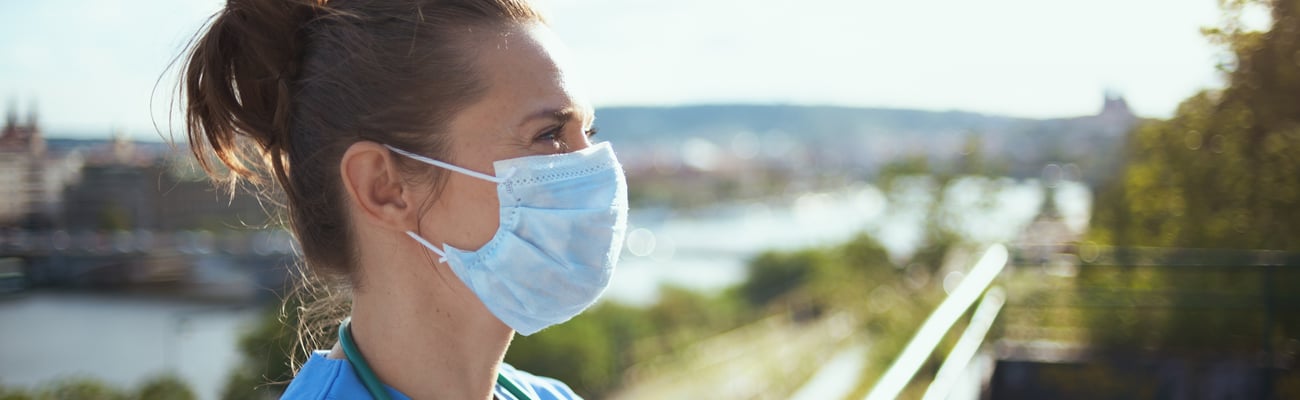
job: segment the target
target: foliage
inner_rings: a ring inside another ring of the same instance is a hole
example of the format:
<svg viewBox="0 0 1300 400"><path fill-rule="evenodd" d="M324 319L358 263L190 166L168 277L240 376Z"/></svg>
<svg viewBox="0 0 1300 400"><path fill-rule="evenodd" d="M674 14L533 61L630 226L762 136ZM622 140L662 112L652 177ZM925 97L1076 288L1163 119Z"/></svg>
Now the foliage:
<svg viewBox="0 0 1300 400"><path fill-rule="evenodd" d="M593 310L592 315L584 315L559 325L530 336L516 338L507 355L507 362L521 369L555 378L583 391L583 395L589 396L606 391L615 383L619 364L616 355L619 350L603 325L602 314Z"/></svg>
<svg viewBox="0 0 1300 400"><path fill-rule="evenodd" d="M21 388L0 384L0 400L31 400L36 398L36 396L32 391Z"/></svg>
<svg viewBox="0 0 1300 400"><path fill-rule="evenodd" d="M930 278L940 273L946 256L958 242L956 236L949 233L932 233L927 235L927 244L914 254L903 268L895 264L885 249L871 235L861 234L839 245L786 252L765 252L750 262L751 274L739 287L739 291L754 307L779 310L808 305L814 310L840 310L849 312L862 322L861 330L869 335L873 345L856 394L863 395L884 370L898 355L916 330L944 296L940 279ZM952 344L950 340L943 343L935 354L945 354ZM925 367L933 370L941 360L935 357ZM930 229L938 229L938 224L928 224Z"/></svg>
<svg viewBox="0 0 1300 400"><path fill-rule="evenodd" d="M12 387L7 387L3 385L0 385L0 400L29 400L36 399L39 393L34 393L31 391L20 388Z"/></svg>
<svg viewBox="0 0 1300 400"><path fill-rule="evenodd" d="M92 378L76 377L53 381L33 390L26 390L0 385L0 400L191 400L197 397L184 381L173 375L161 375L142 383L136 391L126 391Z"/></svg>
<svg viewBox="0 0 1300 400"><path fill-rule="evenodd" d="M901 179L920 176L928 176L936 172L931 166L929 160L923 156L910 156L884 165L878 172L874 183L885 193L896 193L896 183Z"/></svg>
<svg viewBox="0 0 1300 400"><path fill-rule="evenodd" d="M785 294L793 289L804 286L812 275L826 263L825 258L820 251L812 249L788 253L770 251L762 253L750 262L750 276L740 287L740 291L748 302L753 305L761 306Z"/></svg>
<svg viewBox="0 0 1300 400"><path fill-rule="evenodd" d="M222 400L252 400L276 398L287 386L293 375L293 363L290 357L296 353L296 361L305 359L305 349L299 345L296 329L301 309L298 305L298 297L292 296L283 304L272 304L262 311L252 329L240 337L238 346L243 357L243 363L234 368L223 389Z"/></svg>
<svg viewBox="0 0 1300 400"><path fill-rule="evenodd" d="M31 394L23 390L12 388L8 388L0 385L0 400L29 400L33 398Z"/></svg>
<svg viewBox="0 0 1300 400"><path fill-rule="evenodd" d="M198 397L188 386L185 382L178 377L173 375L162 375L154 378L142 384L138 391L138 398L144 400L193 400Z"/></svg>
<svg viewBox="0 0 1300 400"><path fill-rule="evenodd" d="M639 356L647 356L660 351L666 351L752 320L752 312L750 306L739 299L734 291L724 291L711 295L673 286L664 286L660 288L658 303L641 312L640 319L651 328L648 332L652 338L642 345L646 347L659 349L648 354L646 349L641 350Z"/></svg>
<svg viewBox="0 0 1300 400"><path fill-rule="evenodd" d="M1274 24L1268 32L1251 32L1235 19L1243 7L1256 2L1226 1L1228 20L1220 28L1206 29L1211 38L1229 49L1232 60L1220 66L1226 71L1229 86L1222 90L1201 92L1185 101L1170 120L1148 123L1134 132L1129 143L1127 167L1123 174L1104 190L1098 201L1095 240L1123 245L1217 248L1258 248L1300 250L1300 214L1293 211L1300 200L1300 122L1300 52L1300 0L1271 1Z"/></svg>
<svg viewBox="0 0 1300 400"><path fill-rule="evenodd" d="M233 370L222 390L221 398L224 400L262 400L273 399L277 397L276 393L266 386L267 380L251 371L237 370Z"/></svg>
<svg viewBox="0 0 1300 400"><path fill-rule="evenodd" d="M1228 52L1220 67L1227 79L1227 88L1199 93L1184 101L1170 120L1149 122L1131 133L1128 147L1125 171L1100 191L1096 204L1092 241L1126 247L1141 246L1212 249L1220 254L1231 249L1300 250L1300 214L1295 209L1300 200L1300 56L1300 0L1224 0L1225 22L1204 32ZM1295 299L1277 296L1300 292L1300 279L1291 264L1285 268L1258 267L1258 257L1236 257L1241 262L1217 267L1136 267L1138 255L1118 254L1114 266L1085 267L1079 275L1080 295L1103 301L1116 300L1097 290L1120 291L1131 298L1162 307L1124 307L1089 313L1094 341L1121 352L1135 348L1179 353L1232 352L1239 354L1266 354L1300 337L1300 314L1279 306ZM1251 31L1239 18L1247 7L1264 7L1271 11L1272 24L1266 32ZM1204 254L1192 261L1206 261Z"/></svg>
<svg viewBox="0 0 1300 400"><path fill-rule="evenodd" d="M119 399L124 400L129 398L123 391L97 380L88 378L76 378L54 382L36 398L45 398L62 400L99 399Z"/></svg>
<svg viewBox="0 0 1300 400"><path fill-rule="evenodd" d="M737 300L733 291L711 296L685 289L670 286L661 288L658 303L646 308L633 307L611 302L601 303L566 323L552 327L530 336L515 338L505 360L518 368L561 380L585 397L602 398L622 383L622 373L636 363L682 348L698 339L740 325L751 314L743 301Z"/></svg>
<svg viewBox="0 0 1300 400"><path fill-rule="evenodd" d="M936 280L916 278L933 274L944 253L951 246L945 243L932 245L916 255L911 269L896 267L883 247L871 236L862 234L840 245L791 251L769 251L749 261L750 273L747 279L733 288L709 295L674 287L661 288L659 302L647 308L636 308L613 303L603 303L570 321L530 336L516 338L506 360L517 367L564 381L584 396L598 398L608 395L622 383L622 373L634 365L684 350L698 341L775 313L793 312L795 319L808 310L814 315L824 310L844 310L856 315L873 337L872 364L888 365L943 294Z"/></svg>

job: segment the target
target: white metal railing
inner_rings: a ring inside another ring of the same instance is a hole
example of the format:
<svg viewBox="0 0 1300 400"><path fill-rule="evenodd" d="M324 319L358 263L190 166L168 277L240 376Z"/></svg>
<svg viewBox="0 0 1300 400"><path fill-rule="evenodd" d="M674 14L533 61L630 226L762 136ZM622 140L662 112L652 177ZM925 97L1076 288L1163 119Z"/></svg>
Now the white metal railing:
<svg viewBox="0 0 1300 400"><path fill-rule="evenodd" d="M987 334L998 314L1005 302L1005 293L1000 287L993 287L985 294L975 312L968 326L940 367L924 395L922 400L941 400L946 398L956 384L961 375L982 345Z"/></svg>
<svg viewBox="0 0 1300 400"><path fill-rule="evenodd" d="M962 281L925 321L897 358L867 395L866 400L888 400L897 398L941 340L954 324L986 290L1007 264L1008 252L1005 246L997 244L990 247ZM952 372L945 372L942 367L940 372L952 378L944 377L948 387L936 390L948 391L960 370L967 364L987 332L988 327L984 326L977 335L968 329L959 342L976 341L972 344L968 344L970 356L966 356L960 366L944 364ZM999 291L996 297L988 297L977 313L974 318L986 317L987 325L991 324L1004 300ZM977 328L985 323L973 320L970 328ZM952 350L955 356L960 349L964 354L968 349L959 347ZM967 340L967 334L973 337Z"/></svg>

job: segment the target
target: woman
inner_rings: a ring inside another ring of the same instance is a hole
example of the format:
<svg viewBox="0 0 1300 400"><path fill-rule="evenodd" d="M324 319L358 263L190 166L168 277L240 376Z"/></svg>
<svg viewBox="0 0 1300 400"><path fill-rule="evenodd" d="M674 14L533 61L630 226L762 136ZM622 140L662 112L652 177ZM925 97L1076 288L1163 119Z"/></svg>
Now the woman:
<svg viewBox="0 0 1300 400"><path fill-rule="evenodd" d="M244 179L283 201L304 260L312 272L341 278L351 290L351 318L340 326L340 343L329 351L316 351L302 366L283 397L296 399L412 398L416 399L577 398L564 383L515 370L501 361L515 331L527 335L575 316L593 303L607 285L622 244L627 208L624 175L608 143L591 144L593 112L575 88L559 43L539 15L525 0L230 0L192 49L183 79L191 148L211 174L214 155L230 173L213 174L234 186Z"/></svg>

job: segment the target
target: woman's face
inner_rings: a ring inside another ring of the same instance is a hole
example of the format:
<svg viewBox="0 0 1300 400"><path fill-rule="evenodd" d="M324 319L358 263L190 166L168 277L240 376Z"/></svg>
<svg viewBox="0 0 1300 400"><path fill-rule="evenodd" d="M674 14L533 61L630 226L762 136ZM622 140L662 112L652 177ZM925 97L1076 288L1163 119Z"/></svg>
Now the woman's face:
<svg viewBox="0 0 1300 400"><path fill-rule="evenodd" d="M526 156L561 153L587 148L590 144L587 134L594 120L593 109L578 92L563 46L551 30L539 23L509 29L503 34L487 34L471 39L477 53L477 68L487 86L487 91L481 100L469 106L453 119L447 132L449 143L446 161L472 170L495 175L492 162ZM420 220L420 232L434 243L446 243L459 249L476 250L489 241L497 230L499 219L499 204L494 183L446 170L448 178L440 194Z"/></svg>

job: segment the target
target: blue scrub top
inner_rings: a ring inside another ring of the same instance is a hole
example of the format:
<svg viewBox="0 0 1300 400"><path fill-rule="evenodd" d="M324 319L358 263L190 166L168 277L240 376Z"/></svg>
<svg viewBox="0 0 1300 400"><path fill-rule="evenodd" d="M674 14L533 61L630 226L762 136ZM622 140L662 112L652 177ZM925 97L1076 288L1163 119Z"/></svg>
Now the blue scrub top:
<svg viewBox="0 0 1300 400"><path fill-rule="evenodd" d="M326 357L328 351L316 351L301 368L281 398L283 400L342 400L367 399L371 397L353 369L349 361L345 359L331 359ZM566 384L554 379L536 376L516 369L508 364L502 363L499 368L499 373L511 380L523 391L535 400L581 400ZM495 385L493 392L496 399L507 400L519 400L500 385ZM407 396L386 385L384 386L393 400L410 400Z"/></svg>

